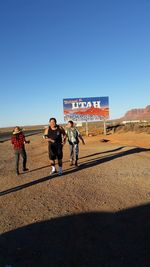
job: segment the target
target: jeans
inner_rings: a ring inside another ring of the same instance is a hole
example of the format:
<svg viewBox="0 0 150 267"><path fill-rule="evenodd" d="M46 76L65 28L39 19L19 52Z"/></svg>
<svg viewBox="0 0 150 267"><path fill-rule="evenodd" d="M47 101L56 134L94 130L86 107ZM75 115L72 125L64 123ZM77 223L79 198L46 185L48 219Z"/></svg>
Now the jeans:
<svg viewBox="0 0 150 267"><path fill-rule="evenodd" d="M23 169L27 169L26 168L27 157L26 152L24 148L23 148L19 150L15 150L15 164L16 172L20 171L19 170L19 164L20 154L22 156L23 162Z"/></svg>
<svg viewBox="0 0 150 267"><path fill-rule="evenodd" d="M78 160L79 149L79 145L77 144L72 144L74 143L70 144L69 143L70 149L70 160L73 161L74 159L75 156L75 160Z"/></svg>

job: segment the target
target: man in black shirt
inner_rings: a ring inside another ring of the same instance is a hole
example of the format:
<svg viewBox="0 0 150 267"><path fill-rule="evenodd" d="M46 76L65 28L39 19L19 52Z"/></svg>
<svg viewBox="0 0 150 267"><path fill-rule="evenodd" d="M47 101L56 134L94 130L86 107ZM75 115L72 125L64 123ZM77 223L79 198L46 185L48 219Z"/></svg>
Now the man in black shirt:
<svg viewBox="0 0 150 267"><path fill-rule="evenodd" d="M61 175L62 175L62 165L63 151L63 146L66 142L66 135L65 131L62 126L57 125L57 122L55 118L50 118L49 123L49 127L45 130L43 138L48 142L48 149L50 162L52 167L51 174L56 173L55 163L56 157L58 160L59 169L58 174Z"/></svg>

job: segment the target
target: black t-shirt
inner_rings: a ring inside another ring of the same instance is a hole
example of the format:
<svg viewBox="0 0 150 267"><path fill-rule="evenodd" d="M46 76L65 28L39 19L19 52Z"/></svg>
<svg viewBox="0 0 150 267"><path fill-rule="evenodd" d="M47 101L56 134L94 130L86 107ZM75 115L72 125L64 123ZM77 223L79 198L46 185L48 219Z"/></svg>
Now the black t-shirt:
<svg viewBox="0 0 150 267"><path fill-rule="evenodd" d="M49 125L48 132L48 136L47 134L48 138L50 138L55 141L55 144L61 144L62 142L62 131L60 127L58 126L60 125L57 125L55 130L52 130L50 126Z"/></svg>

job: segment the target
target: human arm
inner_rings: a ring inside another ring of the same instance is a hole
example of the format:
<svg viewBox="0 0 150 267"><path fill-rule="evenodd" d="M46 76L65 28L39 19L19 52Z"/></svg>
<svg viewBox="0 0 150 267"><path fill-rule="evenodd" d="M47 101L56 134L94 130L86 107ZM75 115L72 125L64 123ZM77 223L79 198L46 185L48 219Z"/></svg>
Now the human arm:
<svg viewBox="0 0 150 267"><path fill-rule="evenodd" d="M26 140L26 138L24 142L25 144L29 144L30 142L30 140Z"/></svg>
<svg viewBox="0 0 150 267"><path fill-rule="evenodd" d="M79 138L82 142L83 145L85 145L85 142L81 134L79 132L78 138L79 136Z"/></svg>
<svg viewBox="0 0 150 267"><path fill-rule="evenodd" d="M83 145L85 145L85 142L81 134L77 128L76 129L78 137L78 139L80 139L81 140Z"/></svg>
<svg viewBox="0 0 150 267"><path fill-rule="evenodd" d="M24 133L23 135L22 133L22 137L24 144L29 144L30 142L30 140L26 140Z"/></svg>
<svg viewBox="0 0 150 267"><path fill-rule="evenodd" d="M43 139L48 142L54 143L55 141L52 139L48 137L48 128L46 128L44 132Z"/></svg>
<svg viewBox="0 0 150 267"><path fill-rule="evenodd" d="M63 139L62 145L63 144L67 143L66 142L66 140L67 136L65 131L63 127L61 126L60 125L61 132Z"/></svg>
<svg viewBox="0 0 150 267"><path fill-rule="evenodd" d="M13 146L14 142L14 136L12 136L11 139L11 143Z"/></svg>

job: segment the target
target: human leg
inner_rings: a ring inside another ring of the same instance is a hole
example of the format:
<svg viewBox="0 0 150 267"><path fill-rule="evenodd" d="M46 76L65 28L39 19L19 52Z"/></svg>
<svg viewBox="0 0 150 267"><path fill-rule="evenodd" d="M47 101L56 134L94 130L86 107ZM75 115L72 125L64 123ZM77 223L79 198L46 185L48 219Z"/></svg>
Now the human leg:
<svg viewBox="0 0 150 267"><path fill-rule="evenodd" d="M70 154L70 165L73 165L74 155L74 147L73 143L71 143L69 144Z"/></svg>
<svg viewBox="0 0 150 267"><path fill-rule="evenodd" d="M17 150L15 152L15 166L16 174L19 175L19 162L20 156L20 152L21 151Z"/></svg>
<svg viewBox="0 0 150 267"><path fill-rule="evenodd" d="M79 145L77 144L74 145L75 155L75 166L78 166L78 161L79 149Z"/></svg>
<svg viewBox="0 0 150 267"><path fill-rule="evenodd" d="M23 171L27 171L28 169L26 167L27 159L27 155L25 149L22 149L20 152L21 155L23 160Z"/></svg>
<svg viewBox="0 0 150 267"><path fill-rule="evenodd" d="M50 160L51 170L50 174L56 173L55 160Z"/></svg>
<svg viewBox="0 0 150 267"><path fill-rule="evenodd" d="M50 174L56 173L55 163L56 155L56 151L55 146L50 143L49 144L48 148L49 158L50 162L51 170Z"/></svg>
<svg viewBox="0 0 150 267"><path fill-rule="evenodd" d="M58 155L57 153L58 160L58 164L59 168L58 175L62 175L62 163L63 153L62 149L63 149L62 145L58 145Z"/></svg>

